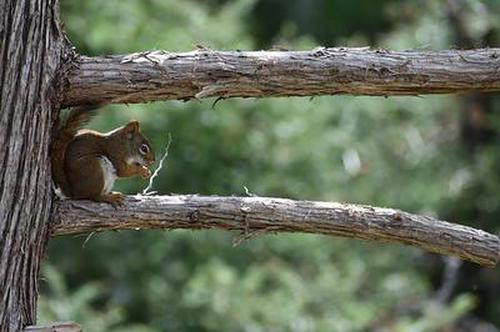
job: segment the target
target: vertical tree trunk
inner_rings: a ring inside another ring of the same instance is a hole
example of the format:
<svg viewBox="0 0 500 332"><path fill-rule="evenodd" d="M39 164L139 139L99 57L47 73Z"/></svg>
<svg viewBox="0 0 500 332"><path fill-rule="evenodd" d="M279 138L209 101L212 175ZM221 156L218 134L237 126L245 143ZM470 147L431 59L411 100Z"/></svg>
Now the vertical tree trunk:
<svg viewBox="0 0 500 332"><path fill-rule="evenodd" d="M48 155L51 129L58 110L58 89L60 85L56 76L65 55L70 53L59 27L57 0L0 0L0 7L0 331L20 331L25 325L34 323L36 316L36 306L38 291L37 280L48 237L51 202L51 188Z"/></svg>

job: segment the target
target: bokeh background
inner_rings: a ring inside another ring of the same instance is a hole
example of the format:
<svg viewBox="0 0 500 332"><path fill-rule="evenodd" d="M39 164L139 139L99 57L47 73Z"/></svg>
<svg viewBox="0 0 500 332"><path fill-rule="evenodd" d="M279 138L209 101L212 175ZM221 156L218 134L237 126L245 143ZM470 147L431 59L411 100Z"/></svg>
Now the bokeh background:
<svg viewBox="0 0 500 332"><path fill-rule="evenodd" d="M234 233L215 231L126 231L52 239L41 282L40 321L73 320L83 324L86 331L429 331L497 331L500 324L500 270L483 268L433 255L413 248L312 235L267 235L233 247ZM500 227L500 99L498 95L459 95L381 98L344 96L303 98L229 99L214 104L214 100L109 106L95 117L90 127L106 132L135 117L160 155L170 135L172 142L166 164L153 188L161 194L245 195L245 186L253 194L311 200L343 201L393 207L470 225L498 234ZM61 0L62 14L69 37L80 53L90 55L122 53L156 49L191 52L197 45L219 50L253 50L279 48L307 50L319 46L368 46L399 50L498 47L500 39L500 0L397 1L287 0L120 0ZM139 180L119 181L118 189L131 194L142 190L146 184Z"/></svg>

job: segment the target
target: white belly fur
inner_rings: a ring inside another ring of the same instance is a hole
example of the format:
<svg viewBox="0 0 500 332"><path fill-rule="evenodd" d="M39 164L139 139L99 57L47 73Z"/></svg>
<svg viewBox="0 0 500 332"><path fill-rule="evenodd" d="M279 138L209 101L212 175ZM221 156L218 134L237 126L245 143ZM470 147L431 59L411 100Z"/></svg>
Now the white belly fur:
<svg viewBox="0 0 500 332"><path fill-rule="evenodd" d="M107 157L101 155L100 159L100 163L102 171L104 183L102 191L102 194L106 194L110 192L111 192L112 188L117 177L116 174L116 170L111 162Z"/></svg>

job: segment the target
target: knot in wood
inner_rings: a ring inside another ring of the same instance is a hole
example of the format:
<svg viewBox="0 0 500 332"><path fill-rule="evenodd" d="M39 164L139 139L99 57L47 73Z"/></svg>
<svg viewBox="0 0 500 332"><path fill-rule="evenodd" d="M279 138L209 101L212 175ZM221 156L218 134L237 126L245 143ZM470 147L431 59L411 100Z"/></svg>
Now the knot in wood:
<svg viewBox="0 0 500 332"><path fill-rule="evenodd" d="M197 210L195 210L191 212L188 215L189 221L192 223L198 222L199 220L199 211Z"/></svg>

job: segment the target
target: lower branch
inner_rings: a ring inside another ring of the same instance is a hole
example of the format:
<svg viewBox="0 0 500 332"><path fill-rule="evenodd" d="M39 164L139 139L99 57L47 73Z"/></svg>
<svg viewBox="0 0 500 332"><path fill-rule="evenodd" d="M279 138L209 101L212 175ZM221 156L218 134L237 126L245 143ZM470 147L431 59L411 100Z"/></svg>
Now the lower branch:
<svg viewBox="0 0 500 332"><path fill-rule="evenodd" d="M349 204L306 201L259 197L223 197L190 195L162 196L139 196L128 196L122 206L116 209L109 205L84 201L60 201L57 205L52 235L62 235L95 232L110 230L143 229L214 229L237 230L242 232L242 237L247 238L257 234L280 232L293 232L323 234L383 242L401 243L421 248L434 253L453 256L482 265L493 266L498 263L500 256L500 239L495 235L480 230L435 219L431 217L412 214L393 209Z"/></svg>
<svg viewBox="0 0 500 332"><path fill-rule="evenodd" d="M72 322L56 322L58 323L53 323L49 325L43 326L29 326L25 328L24 332L82 332L82 329L80 325L76 323Z"/></svg>

